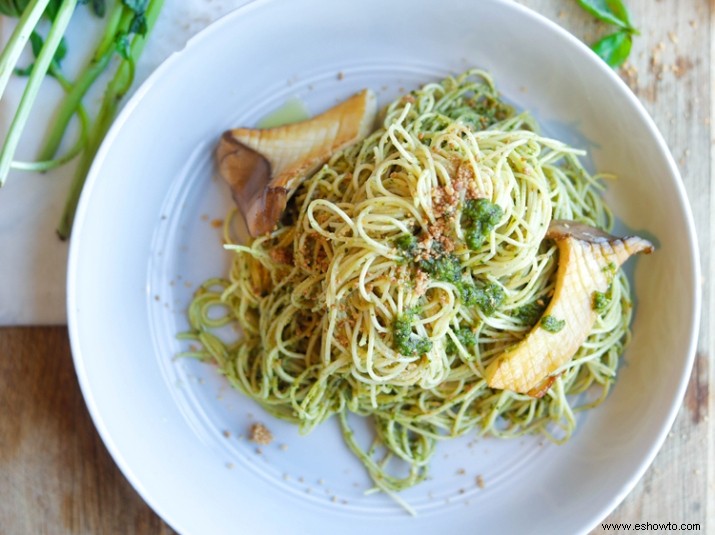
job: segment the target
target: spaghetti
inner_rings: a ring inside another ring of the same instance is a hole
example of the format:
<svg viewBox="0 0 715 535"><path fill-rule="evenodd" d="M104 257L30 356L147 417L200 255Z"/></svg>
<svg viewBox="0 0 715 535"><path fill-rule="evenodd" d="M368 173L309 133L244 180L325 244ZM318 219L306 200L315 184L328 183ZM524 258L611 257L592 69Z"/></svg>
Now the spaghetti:
<svg viewBox="0 0 715 535"><path fill-rule="evenodd" d="M337 154L297 189L280 224L271 232L241 246L231 235L230 217L225 228L226 248L235 253L229 278L208 280L198 291L188 311L192 331L185 336L203 344L196 356L216 364L229 381L275 416L297 424L304 434L337 413L348 446L363 461L378 489L393 493L424 480L437 441L473 432L504 438L530 433L543 434L557 442L567 441L575 426L574 412L596 406L608 394L627 338L631 309L627 279L619 273L599 303L599 316L593 330L574 358L560 369L551 388L541 398L488 388L483 377L485 367L506 349L522 339L538 321L553 292L558 252L544 237L551 219L570 219L609 230L613 220L600 195L601 185L578 162L582 152L540 135L533 119L501 101L488 74L473 71L426 86L395 101L386 110L382 127L362 142ZM364 449L352 435L349 413L374 420L375 443ZM243 332L239 341L227 341L217 333L219 326L237 323Z"/></svg>

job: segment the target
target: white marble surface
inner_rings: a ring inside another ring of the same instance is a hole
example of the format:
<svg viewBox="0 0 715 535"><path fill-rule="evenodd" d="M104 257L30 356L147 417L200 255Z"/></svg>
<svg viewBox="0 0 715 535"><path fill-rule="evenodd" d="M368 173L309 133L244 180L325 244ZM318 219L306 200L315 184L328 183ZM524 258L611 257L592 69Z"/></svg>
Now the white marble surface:
<svg viewBox="0 0 715 535"><path fill-rule="evenodd" d="M65 299L65 286L68 243L57 239L55 228L62 212L66 192L75 168L74 161L46 174L13 171L0 193L0 325L62 324L66 322ZM163 10L137 67L134 89L168 56L183 47L188 39L213 21L250 0L165 0ZM86 7L80 7L74 15L67 33L69 53L63 66L70 78L79 70L94 47L103 22L90 15ZM46 80L20 144L17 159L32 159L42 140L47 122L62 93L53 80ZM25 80L14 78L0 102L0 140L4 138L22 93ZM4 46L13 27L13 21L0 16L0 46ZM97 91L88 95L86 102L88 109L95 109L101 98L101 84L97 84ZM25 57L22 65L29 62L31 58ZM66 139L68 147L73 139Z"/></svg>

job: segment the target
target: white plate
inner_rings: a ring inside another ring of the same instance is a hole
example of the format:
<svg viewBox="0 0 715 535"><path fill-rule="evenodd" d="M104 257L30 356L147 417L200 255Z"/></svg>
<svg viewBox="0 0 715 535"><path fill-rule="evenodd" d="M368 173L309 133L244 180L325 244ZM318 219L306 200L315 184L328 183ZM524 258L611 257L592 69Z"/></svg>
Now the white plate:
<svg viewBox="0 0 715 535"><path fill-rule="evenodd" d="M629 492L655 456L678 410L691 366L699 316L698 263L691 215L675 165L656 128L627 87L584 46L557 26L513 3L494 0L389 1L258 1L218 21L158 69L127 105L98 154L81 201L70 254L68 315L75 363L86 401L106 445L125 474L149 504L181 533L413 533L418 532L573 533L590 530ZM211 366L172 358L182 347L174 335L187 327L184 312L196 284L210 276L224 275L229 258L211 221L222 218L230 203L224 186L213 176L212 151L220 132L229 127L251 124L292 96L300 97L314 114L365 86L375 89L383 103L400 92L472 66L489 69L505 97L535 114L548 134L589 150L595 167L621 176L608 190L607 198L625 226L656 238L658 253L638 261L633 274L637 305L632 338L615 388L602 407L579 417L579 430L566 446L553 446L536 437L507 441L471 437L440 444L431 469L431 479L402 495L420 514L412 519L386 495L363 495L370 481L343 443L333 419L305 438L291 426L268 418L254 403L230 389ZM266 422L277 439L260 453L242 436L253 421ZM481 475L485 489L475 483Z"/></svg>

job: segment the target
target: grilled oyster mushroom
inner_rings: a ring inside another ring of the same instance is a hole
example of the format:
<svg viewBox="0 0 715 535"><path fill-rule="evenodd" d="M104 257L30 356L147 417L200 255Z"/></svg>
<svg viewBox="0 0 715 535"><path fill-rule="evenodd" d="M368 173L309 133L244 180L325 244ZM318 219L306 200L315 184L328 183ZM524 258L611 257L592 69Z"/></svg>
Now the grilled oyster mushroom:
<svg viewBox="0 0 715 535"><path fill-rule="evenodd" d="M554 372L571 359L590 333L598 314L593 306L594 292L605 292L618 268L633 254L653 252L654 246L646 240L638 237L618 238L590 226L570 221L552 221L546 236L556 241L559 252L559 262L555 289L552 299L541 320L527 335L524 339L493 361L485 370L485 379L490 387L528 394L540 398L552 384Z"/></svg>
<svg viewBox="0 0 715 535"><path fill-rule="evenodd" d="M265 129L253 129L241 128L229 130L223 134L216 151L219 173L230 186L233 199L244 216L250 234L255 237L270 231L279 220L288 200L303 180L317 170L336 152L363 139L372 131L377 110L376 99L372 91L364 90L312 119L280 127Z"/></svg>

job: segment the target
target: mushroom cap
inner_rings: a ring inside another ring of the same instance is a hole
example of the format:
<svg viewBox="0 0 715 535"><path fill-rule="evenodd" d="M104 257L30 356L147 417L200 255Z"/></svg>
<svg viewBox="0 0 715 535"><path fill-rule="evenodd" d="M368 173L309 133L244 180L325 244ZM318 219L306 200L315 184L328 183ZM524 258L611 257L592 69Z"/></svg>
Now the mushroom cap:
<svg viewBox="0 0 715 535"><path fill-rule="evenodd" d="M288 200L303 180L315 172L336 152L363 139L372 131L377 113L376 97L372 91L364 90L312 119L280 127L265 129L253 129L241 128L225 131L215 152L220 174L228 184L233 198L244 217L250 234L254 237L270 232L279 221Z"/></svg>

